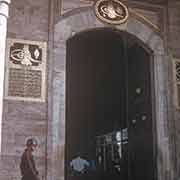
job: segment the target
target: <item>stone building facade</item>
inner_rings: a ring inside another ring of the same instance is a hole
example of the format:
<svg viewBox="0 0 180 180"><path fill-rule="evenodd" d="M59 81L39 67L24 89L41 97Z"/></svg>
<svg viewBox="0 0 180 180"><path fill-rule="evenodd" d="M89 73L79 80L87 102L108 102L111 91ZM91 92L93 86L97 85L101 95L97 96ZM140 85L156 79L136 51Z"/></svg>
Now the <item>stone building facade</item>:
<svg viewBox="0 0 180 180"><path fill-rule="evenodd" d="M37 102L22 100L13 100L4 98L2 129L2 146L0 166L0 180L16 180L20 179L20 173L19 169L20 157L24 147L25 140L29 137L33 136L37 138L39 145L38 151L35 155L37 160L37 165L40 172L40 177L44 180L64 180L64 157L65 135L65 84L66 62L66 41L71 37L80 32L98 28L114 28L120 31L125 31L135 36L152 49L154 56L155 92L157 152L157 158L158 180L178 180L180 177L180 173L179 169L180 165L180 140L180 125L179 120L180 116L179 109L174 105L173 70L172 62L180 57L180 35L180 2L177 0L161 1L123 1L128 6L130 14L128 21L123 25L117 25L113 26L105 24L98 20L94 13L93 2L84 0L40 0L36 1L32 0L12 0L9 11L7 34L7 38L22 39L24 40L46 42L47 44L46 96L46 102Z"/></svg>

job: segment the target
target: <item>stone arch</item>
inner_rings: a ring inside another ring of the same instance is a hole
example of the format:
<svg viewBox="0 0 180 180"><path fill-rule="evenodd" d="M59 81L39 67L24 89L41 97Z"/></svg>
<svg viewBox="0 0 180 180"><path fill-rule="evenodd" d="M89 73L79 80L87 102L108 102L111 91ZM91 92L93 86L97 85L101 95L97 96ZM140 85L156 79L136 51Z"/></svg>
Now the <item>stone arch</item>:
<svg viewBox="0 0 180 180"><path fill-rule="evenodd" d="M155 83L154 81L155 93L155 108L157 139L157 156L158 178L163 180L168 178L169 180L172 179L172 173L170 169L171 160L170 156L168 127L167 123L168 119L167 111L168 112L167 90L166 79L167 75L166 66L167 54L166 56L163 39L152 29L148 26L139 21L132 16L129 19L126 24L120 26L116 26L106 25L100 22L95 16L92 8L88 8L82 11L73 11L64 15L57 23L54 30L54 59L52 73L53 71L52 84L52 91L50 94L52 98L52 119L49 123L48 133L52 136L48 139L48 143L52 147L50 151L49 162L48 166L50 171L48 176L53 177L52 179L64 179L64 155L65 133L65 88L66 54L66 41L71 37L77 33L88 30L96 28L100 28L109 27L125 31L133 35L140 40L145 44L152 50L154 57L153 67L154 71L154 75Z"/></svg>

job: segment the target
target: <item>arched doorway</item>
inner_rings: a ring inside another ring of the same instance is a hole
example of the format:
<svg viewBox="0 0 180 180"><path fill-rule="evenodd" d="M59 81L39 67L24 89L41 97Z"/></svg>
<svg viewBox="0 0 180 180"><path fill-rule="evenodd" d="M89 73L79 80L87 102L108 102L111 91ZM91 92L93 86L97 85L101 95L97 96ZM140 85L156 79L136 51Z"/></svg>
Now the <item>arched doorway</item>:
<svg viewBox="0 0 180 180"><path fill-rule="evenodd" d="M135 37L126 32L105 28L78 33L67 41L66 66L66 133L65 174L66 180L93 179L101 180L102 179L108 179L145 180L149 180L156 179L155 138L156 131L154 125L155 117L153 113L153 74L152 67L153 59L151 50Z"/></svg>

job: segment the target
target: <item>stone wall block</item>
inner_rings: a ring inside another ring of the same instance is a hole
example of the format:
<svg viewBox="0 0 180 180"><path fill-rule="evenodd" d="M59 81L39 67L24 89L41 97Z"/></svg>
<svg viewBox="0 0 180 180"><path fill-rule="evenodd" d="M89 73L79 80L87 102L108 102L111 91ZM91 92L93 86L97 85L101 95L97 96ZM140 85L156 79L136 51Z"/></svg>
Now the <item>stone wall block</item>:
<svg viewBox="0 0 180 180"><path fill-rule="evenodd" d="M72 30L70 24L69 26L66 19L62 21L60 21L62 22L55 25L54 39L55 43L60 42L65 40L63 39L68 39L71 35L72 34Z"/></svg>
<svg viewBox="0 0 180 180"><path fill-rule="evenodd" d="M41 0L37 3L36 3L32 0L26 0L24 1L21 0L17 1L12 1L12 2L10 10L10 18L8 22L8 36L12 34L17 38L20 38L34 40L47 40L48 36L48 0Z"/></svg>
<svg viewBox="0 0 180 180"><path fill-rule="evenodd" d="M63 43L55 43L54 46L54 70L55 72L59 72L63 71L66 67L65 68L66 54L66 48Z"/></svg>
<svg viewBox="0 0 180 180"><path fill-rule="evenodd" d="M94 3L90 1L85 1L75 0L71 1L73 0L62 0L62 14L63 14L74 9L87 6L90 6Z"/></svg>

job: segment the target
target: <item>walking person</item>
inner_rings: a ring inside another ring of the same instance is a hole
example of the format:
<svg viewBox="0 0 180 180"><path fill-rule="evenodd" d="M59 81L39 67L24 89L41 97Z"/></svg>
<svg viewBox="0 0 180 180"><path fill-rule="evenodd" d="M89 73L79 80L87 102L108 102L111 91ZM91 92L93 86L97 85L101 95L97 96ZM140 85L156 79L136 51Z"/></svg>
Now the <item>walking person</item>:
<svg viewBox="0 0 180 180"><path fill-rule="evenodd" d="M37 139L31 138L27 140L26 144L26 148L23 153L21 159L20 168L22 176L22 179L20 180L40 180L38 175L38 171L37 171L33 155L33 150L34 152L38 144L36 140Z"/></svg>

